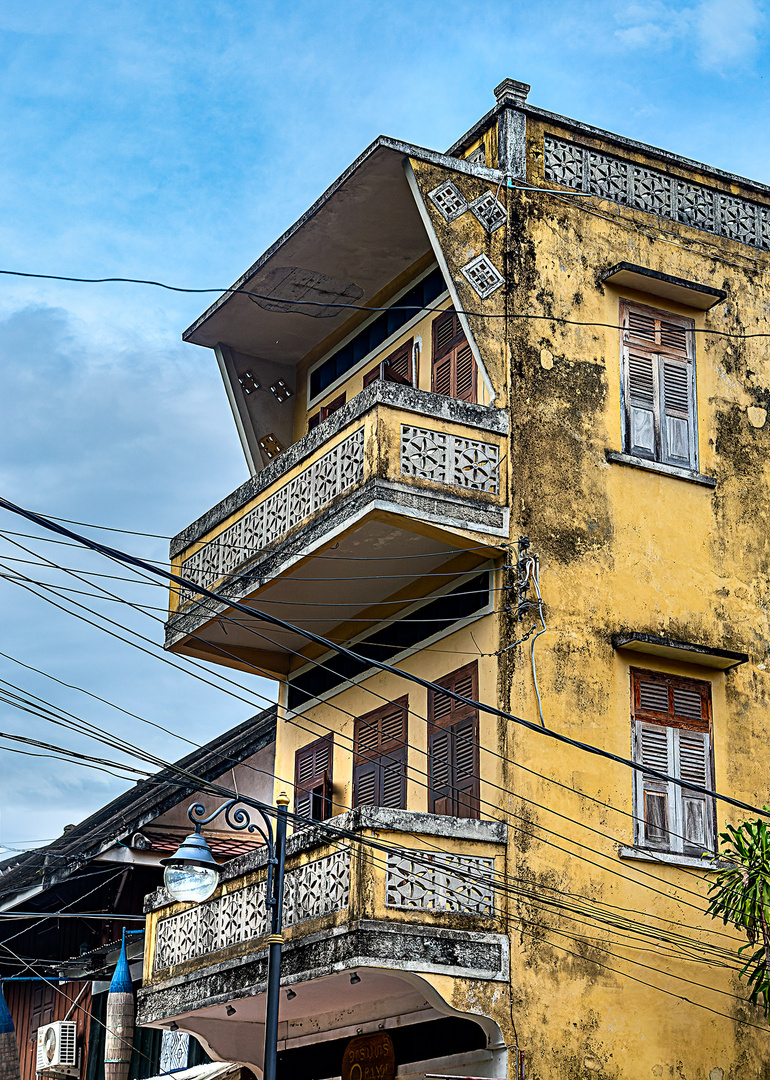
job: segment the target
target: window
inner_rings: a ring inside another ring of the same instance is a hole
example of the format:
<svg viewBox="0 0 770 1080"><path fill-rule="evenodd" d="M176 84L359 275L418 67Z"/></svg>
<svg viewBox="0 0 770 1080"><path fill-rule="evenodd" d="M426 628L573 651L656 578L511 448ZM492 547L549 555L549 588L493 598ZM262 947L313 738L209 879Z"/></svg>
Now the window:
<svg viewBox="0 0 770 1080"><path fill-rule="evenodd" d="M475 361L469 344L462 329L457 313L450 309L436 318L432 325L432 382L431 389L436 393L475 402L477 377Z"/></svg>
<svg viewBox="0 0 770 1080"><path fill-rule="evenodd" d="M331 736L326 736L297 751L295 757L295 811L298 815L317 821L325 820L332 816L332 773L333 741Z"/></svg>
<svg viewBox="0 0 770 1080"><path fill-rule="evenodd" d="M327 405L321 407L319 413L315 414L308 419L308 430L312 430L321 422L338 410L346 403L346 395L343 393L333 400Z"/></svg>
<svg viewBox="0 0 770 1080"><path fill-rule="evenodd" d="M422 314L424 308L431 305L446 292L447 287L440 270L437 266L396 299L388 310L374 316L345 344L310 371L310 398L315 399L357 365L364 362L367 356L394 335L411 320Z"/></svg>
<svg viewBox="0 0 770 1080"><path fill-rule="evenodd" d="M364 388L377 379L397 382L411 385L412 379L412 357L413 339L409 339L379 364L365 375L363 381Z"/></svg>
<svg viewBox="0 0 770 1080"><path fill-rule="evenodd" d="M478 711L473 707L463 705L448 695L436 690L429 690L428 703L429 766L430 785L429 800L430 812L474 819L479 816L478 740ZM478 664L474 662L439 680L437 685L477 700L478 692Z"/></svg>
<svg viewBox="0 0 770 1080"><path fill-rule="evenodd" d="M621 307L623 343L623 387L625 403L625 449L630 455L693 470L697 470L697 437L695 413L695 385L693 324L690 320L625 302Z"/></svg>
<svg viewBox="0 0 770 1080"><path fill-rule="evenodd" d="M682 780L714 790L710 732L711 706L709 683L635 670L632 674L632 698L634 737L634 759L644 765ZM713 799L700 793L640 772L634 775L635 838L638 846L698 856L714 849L715 815Z"/></svg>
<svg viewBox="0 0 770 1080"><path fill-rule="evenodd" d="M380 708L355 721L354 733L353 806L381 806L396 809L404 809L406 805L407 724L408 698L404 698Z"/></svg>

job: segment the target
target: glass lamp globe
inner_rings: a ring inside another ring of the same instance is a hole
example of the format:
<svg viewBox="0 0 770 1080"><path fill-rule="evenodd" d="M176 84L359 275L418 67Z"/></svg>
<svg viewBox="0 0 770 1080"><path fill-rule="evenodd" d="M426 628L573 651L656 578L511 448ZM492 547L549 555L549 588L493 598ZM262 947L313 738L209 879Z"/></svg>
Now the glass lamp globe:
<svg viewBox="0 0 770 1080"><path fill-rule="evenodd" d="M161 860L161 864L165 866L164 877L164 886L175 900L182 902L200 903L208 899L214 892L219 882L220 870L203 835L193 834L186 838L177 851L169 859Z"/></svg>

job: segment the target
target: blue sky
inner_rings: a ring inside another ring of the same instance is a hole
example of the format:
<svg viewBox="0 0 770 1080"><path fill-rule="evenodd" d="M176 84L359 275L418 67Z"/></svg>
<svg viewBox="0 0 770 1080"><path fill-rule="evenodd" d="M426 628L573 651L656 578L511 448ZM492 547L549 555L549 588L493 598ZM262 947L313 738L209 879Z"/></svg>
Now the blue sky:
<svg viewBox="0 0 770 1080"><path fill-rule="evenodd" d="M0 6L0 267L30 272L151 278L189 287L226 287L291 223L373 138L382 132L443 151L493 104L493 87L506 76L532 83L531 103L768 183L768 6L751 0L697 0L689 4L436 2L179 2L7 1ZM246 470L212 354L180 342L180 333L206 305L206 299L134 285L90 286L1 278L0 288L0 492L51 515L162 534L175 533L245 479ZM213 689L65 614L6 580L0 580L0 650L199 742L255 712L248 703ZM113 776L0 751L0 843L12 848L56 835L126 786ZM0 657L0 677L167 758L184 753L190 746ZM92 742L0 703L0 730L101 753ZM107 600L100 610L160 641L160 624ZM66 565L115 572L71 550L14 538ZM165 557L165 540L115 535L109 538L153 559ZM103 581L129 599L163 605L162 590ZM30 557L0 540L0 560L30 574L38 571L7 559ZM250 692L271 693L260 680L237 677ZM0 528L31 531L4 514Z"/></svg>

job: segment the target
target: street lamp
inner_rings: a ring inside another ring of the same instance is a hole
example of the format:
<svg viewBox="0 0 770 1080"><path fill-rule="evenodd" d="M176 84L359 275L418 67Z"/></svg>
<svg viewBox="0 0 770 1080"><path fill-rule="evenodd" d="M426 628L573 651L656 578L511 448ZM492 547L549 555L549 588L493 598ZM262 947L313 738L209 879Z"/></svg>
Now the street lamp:
<svg viewBox="0 0 770 1080"><path fill-rule="evenodd" d="M269 947L263 1080L276 1080L281 954L283 941L282 930L282 915L288 798L284 791L277 798L277 811L255 800L246 800L238 797L228 800L207 817L203 803L191 804L188 815L196 830L184 840L173 856L160 862L165 866L164 885L174 899L183 902L201 903L211 897L219 882L221 870L200 830L224 812L226 822L231 829L259 833L267 846L268 858L267 862L266 905L271 914L271 931L267 941ZM262 826L252 822L248 812L239 802L257 811L262 819ZM274 833L271 814L277 818Z"/></svg>

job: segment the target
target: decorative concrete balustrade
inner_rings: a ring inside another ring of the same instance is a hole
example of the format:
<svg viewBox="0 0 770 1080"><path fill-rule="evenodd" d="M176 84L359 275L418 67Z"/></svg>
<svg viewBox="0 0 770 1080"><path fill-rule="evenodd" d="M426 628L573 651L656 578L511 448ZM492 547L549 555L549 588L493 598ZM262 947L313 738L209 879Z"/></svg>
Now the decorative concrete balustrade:
<svg viewBox="0 0 770 1080"><path fill-rule="evenodd" d="M376 381L274 460L269 466L177 537L172 544L173 567L183 576L208 589L234 580L240 573L277 554L286 540L293 540L323 519L338 525L346 505L359 514L367 502L429 520L507 537L503 470L506 457L504 441L509 423L506 411L456 400L407 386ZM194 599L190 590L181 590L179 607ZM425 506L415 510L415 495ZM430 501L429 488L434 487L437 496Z"/></svg>
<svg viewBox="0 0 770 1080"><path fill-rule="evenodd" d="M387 854L357 847L355 841L331 847L323 830L305 829L290 839L284 898L284 927L290 941L317 932L320 920L341 930L362 918L385 917L389 923L437 923L445 916L467 916L469 928L487 924L491 930L501 915L500 900L496 887L496 857L504 854L505 828L495 823L469 821L433 815L368 808L351 812L333 821L343 828L358 831L375 826L387 830ZM161 891L151 914L151 971L144 974L152 981L162 980L179 965L201 967L227 956L265 950L269 919L266 911L264 870L246 869L265 859L260 850L227 864L223 885L209 901L180 910ZM230 876L242 866L242 875Z"/></svg>
<svg viewBox="0 0 770 1080"><path fill-rule="evenodd" d="M546 134L544 141L545 181L553 182L747 244L770 251L770 207L709 186L693 183L675 175L652 169L622 157L607 154L591 147Z"/></svg>

